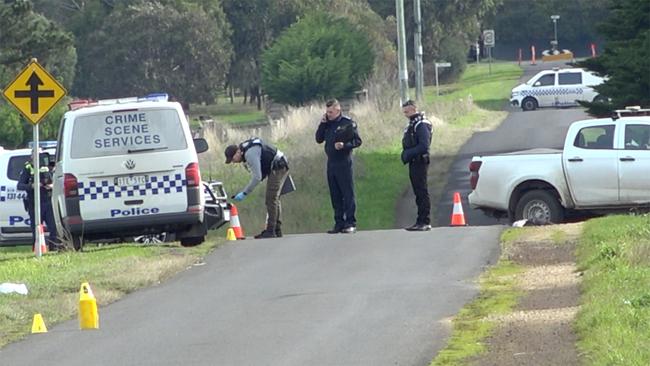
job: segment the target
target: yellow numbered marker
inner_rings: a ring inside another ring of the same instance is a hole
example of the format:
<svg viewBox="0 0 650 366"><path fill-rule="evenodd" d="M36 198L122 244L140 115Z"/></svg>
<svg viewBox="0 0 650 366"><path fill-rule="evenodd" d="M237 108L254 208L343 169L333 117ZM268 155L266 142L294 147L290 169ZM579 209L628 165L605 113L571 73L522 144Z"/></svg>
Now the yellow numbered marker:
<svg viewBox="0 0 650 366"><path fill-rule="evenodd" d="M96 300L88 283L84 282L81 286L80 290L79 309L79 320L81 329L99 329L99 321Z"/></svg>

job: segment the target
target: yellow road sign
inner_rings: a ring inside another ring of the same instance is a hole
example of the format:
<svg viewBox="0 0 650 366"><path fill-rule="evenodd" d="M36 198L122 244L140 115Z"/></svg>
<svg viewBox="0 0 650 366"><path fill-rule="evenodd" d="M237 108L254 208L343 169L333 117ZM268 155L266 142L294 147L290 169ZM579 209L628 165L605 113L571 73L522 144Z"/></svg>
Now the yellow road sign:
<svg viewBox="0 0 650 366"><path fill-rule="evenodd" d="M43 117L55 106L58 101L66 95L66 91L34 58L5 89L3 92L4 97L26 117L30 121L34 124L38 124Z"/></svg>

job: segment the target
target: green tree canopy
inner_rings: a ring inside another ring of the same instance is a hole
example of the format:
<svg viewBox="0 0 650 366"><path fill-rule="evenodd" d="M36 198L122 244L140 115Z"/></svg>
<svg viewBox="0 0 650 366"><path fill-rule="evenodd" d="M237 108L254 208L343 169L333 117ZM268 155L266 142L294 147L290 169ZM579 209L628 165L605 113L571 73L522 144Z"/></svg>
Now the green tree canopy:
<svg viewBox="0 0 650 366"><path fill-rule="evenodd" d="M650 107L650 2L646 0L619 0L612 3L610 15L598 28L607 41L604 52L596 58L585 60L579 65L608 78L605 83L595 87L599 94L609 99L607 103L580 103L588 107L588 113L599 116L608 114L615 109L621 109L627 106L636 105Z"/></svg>
<svg viewBox="0 0 650 366"><path fill-rule="evenodd" d="M274 45L263 54L263 86L270 98L278 102L293 105L302 105L309 101L334 97L348 97L361 87L365 79L373 69L374 57L368 39L346 20L329 15L320 13L309 15L302 19L284 32Z"/></svg>
<svg viewBox="0 0 650 366"><path fill-rule="evenodd" d="M74 79L77 56L73 36L56 23L33 11L31 2L27 0L0 1L0 87L6 87L28 63L31 58L36 58L68 91ZM32 124L23 119L13 107L0 98L0 145L11 147L19 147L31 139ZM47 121L39 124L42 139L54 138L58 129L58 121L61 115L56 109L46 116Z"/></svg>
<svg viewBox="0 0 650 366"><path fill-rule="evenodd" d="M157 2L137 2L131 5L115 7L98 29L88 36L80 56L79 74L83 76L75 86L76 94L100 98L142 94L154 91L165 91L185 102L213 102L216 92L224 82L230 63L232 48L229 39L230 31L224 15L216 7L207 10L195 2L180 2L167 5Z"/></svg>

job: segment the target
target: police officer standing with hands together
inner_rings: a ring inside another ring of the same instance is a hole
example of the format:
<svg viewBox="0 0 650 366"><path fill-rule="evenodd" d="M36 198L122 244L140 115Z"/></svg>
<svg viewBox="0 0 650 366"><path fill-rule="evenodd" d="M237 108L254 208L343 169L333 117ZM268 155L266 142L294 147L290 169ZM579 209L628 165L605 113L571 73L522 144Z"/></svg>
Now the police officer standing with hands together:
<svg viewBox="0 0 650 366"><path fill-rule="evenodd" d="M356 208L354 191L352 161L352 150L360 146L362 141L358 133L356 123L348 117L342 115L340 104L335 98L326 102L326 112L319 124L315 137L317 144L325 142L325 152L327 156L327 178L334 215L335 226L327 232L332 234L341 233L356 233L356 219L355 214Z"/></svg>
<svg viewBox="0 0 650 366"><path fill-rule="evenodd" d="M402 163L409 165L409 176L416 199L417 211L417 216L416 223L412 226L405 228L408 231L426 231L431 230L430 219L430 201L427 178L429 164L430 160L429 155L429 148L431 141L432 129L432 125L422 112L418 112L415 102L411 100L408 100L402 104L402 110L405 117L409 119L402 141L403 150L401 156Z"/></svg>

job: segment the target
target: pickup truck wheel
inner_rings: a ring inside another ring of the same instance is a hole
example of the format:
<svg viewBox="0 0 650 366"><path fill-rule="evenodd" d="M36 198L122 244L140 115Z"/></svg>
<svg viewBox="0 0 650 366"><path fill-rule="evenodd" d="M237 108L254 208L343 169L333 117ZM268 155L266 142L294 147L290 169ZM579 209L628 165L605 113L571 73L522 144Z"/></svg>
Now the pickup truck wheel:
<svg viewBox="0 0 650 366"><path fill-rule="evenodd" d="M538 103L535 99L531 97L527 97L522 101L521 106L522 110L525 111L532 111L538 108Z"/></svg>
<svg viewBox="0 0 650 366"><path fill-rule="evenodd" d="M84 241L82 236L81 235L71 234L71 238L74 250L77 251L82 251L84 245Z"/></svg>
<svg viewBox="0 0 650 366"><path fill-rule="evenodd" d="M558 200L553 195L547 191L541 190L534 190L526 193L521 197L516 206L515 213L515 220L520 220L525 219L536 225L542 225L562 222L564 215L564 211Z"/></svg>

